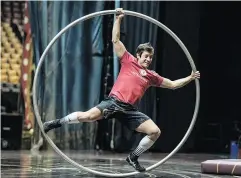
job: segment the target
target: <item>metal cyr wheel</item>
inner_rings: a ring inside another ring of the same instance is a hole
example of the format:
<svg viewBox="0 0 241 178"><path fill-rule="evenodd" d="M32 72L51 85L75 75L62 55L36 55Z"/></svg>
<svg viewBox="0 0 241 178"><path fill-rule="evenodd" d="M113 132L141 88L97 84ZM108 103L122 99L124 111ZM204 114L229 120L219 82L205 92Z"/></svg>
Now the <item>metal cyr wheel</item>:
<svg viewBox="0 0 241 178"><path fill-rule="evenodd" d="M107 15L112 14L116 14L116 10L104 10L106 11L101 11L90 14L80 18L74 21L61 30L51 41L46 48L43 53L41 57L38 65L36 69L36 73L34 77L33 88L33 96L34 110L38 124L44 136L48 142L57 153L63 158L71 164L76 167L83 170L93 174L102 176L111 177L125 177L135 175L140 172L132 172L120 174L114 174L105 172L101 172L90 169L83 166L74 161L67 156L60 150L58 148L49 137L48 135L44 133L43 129L43 125L37 105L37 99L36 95L37 83L40 70L41 67L48 52L52 46L57 40L63 34L69 29L79 23L97 16ZM146 171L149 171L159 166L164 163L180 149L185 142L189 136L195 124L198 112L200 99L200 88L198 79L195 80L196 90L196 95L195 108L192 120L188 129L186 133L180 142L173 151L164 158L155 164L147 168ZM196 68L192 58L190 54L185 46L179 38L167 27L158 21L148 16L136 12L125 10L125 15L135 16L144 19L153 23L161 28L171 36L179 45L185 54L190 64L193 71L195 72Z"/></svg>

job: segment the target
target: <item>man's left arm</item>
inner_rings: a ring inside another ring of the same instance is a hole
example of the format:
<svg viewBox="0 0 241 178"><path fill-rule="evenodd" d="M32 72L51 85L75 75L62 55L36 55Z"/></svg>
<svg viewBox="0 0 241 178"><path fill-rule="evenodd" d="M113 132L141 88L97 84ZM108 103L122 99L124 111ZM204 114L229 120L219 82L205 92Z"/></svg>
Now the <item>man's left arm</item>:
<svg viewBox="0 0 241 178"><path fill-rule="evenodd" d="M164 88L173 89L173 90L176 89L180 88L186 85L197 78L198 80L200 77L200 72L199 71L193 72L192 71L191 75L184 78L178 79L173 81L169 79L165 78L164 77L160 87Z"/></svg>

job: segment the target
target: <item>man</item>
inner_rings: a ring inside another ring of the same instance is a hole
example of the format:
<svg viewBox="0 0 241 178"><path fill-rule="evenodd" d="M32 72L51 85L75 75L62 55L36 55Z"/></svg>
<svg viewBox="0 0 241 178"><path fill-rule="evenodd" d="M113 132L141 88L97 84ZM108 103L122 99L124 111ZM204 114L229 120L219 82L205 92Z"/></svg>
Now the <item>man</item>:
<svg viewBox="0 0 241 178"><path fill-rule="evenodd" d="M145 168L139 164L138 159L140 155L151 147L160 136L161 132L157 125L147 116L136 109L136 105L150 86L153 86L171 89L176 89L182 87L197 78L200 78L200 72L193 72L188 77L172 81L159 75L153 71L147 69L151 63L154 52L153 48L149 43L141 44L137 47L136 54L136 58L130 54L120 40L120 25L124 15L122 8L116 9L117 13L116 19L113 26L112 39L113 44L116 54L120 60L121 66L120 72L116 81L108 97L99 104L86 112L75 112L68 115L61 119L58 119L44 123L44 129L46 133L53 128L57 128L64 124L68 123L69 124L83 122L92 122L101 119L115 118L132 130L147 134L140 142L136 149L127 156L126 161L138 171L145 171Z"/></svg>

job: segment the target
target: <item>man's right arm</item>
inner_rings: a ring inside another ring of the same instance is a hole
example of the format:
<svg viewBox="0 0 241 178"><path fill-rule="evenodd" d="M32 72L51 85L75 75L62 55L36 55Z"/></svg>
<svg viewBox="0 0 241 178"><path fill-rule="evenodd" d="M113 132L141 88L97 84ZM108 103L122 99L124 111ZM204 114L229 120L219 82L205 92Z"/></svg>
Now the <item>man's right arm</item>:
<svg viewBox="0 0 241 178"><path fill-rule="evenodd" d="M114 48L114 50L119 59L121 59L124 54L126 50L125 46L124 45L120 40L120 29L121 21L124 16L123 11L120 7L118 10L117 8L117 12L121 14L117 15L119 14L116 15L116 19L113 26L112 33L112 41Z"/></svg>

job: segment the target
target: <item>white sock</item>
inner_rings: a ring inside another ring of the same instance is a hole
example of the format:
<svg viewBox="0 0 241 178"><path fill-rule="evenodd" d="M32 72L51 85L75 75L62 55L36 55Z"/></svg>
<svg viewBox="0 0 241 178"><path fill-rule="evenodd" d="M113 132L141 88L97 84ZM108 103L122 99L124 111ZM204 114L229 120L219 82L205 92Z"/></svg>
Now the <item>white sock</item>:
<svg viewBox="0 0 241 178"><path fill-rule="evenodd" d="M150 148L154 143L155 142L151 140L148 135L144 137L140 142L136 149L132 152L132 156L136 156L138 157L144 152Z"/></svg>
<svg viewBox="0 0 241 178"><path fill-rule="evenodd" d="M72 124L79 123L77 115L77 112L74 112L68 115L63 118L60 119L60 123L63 124L67 124L65 123L70 124Z"/></svg>

